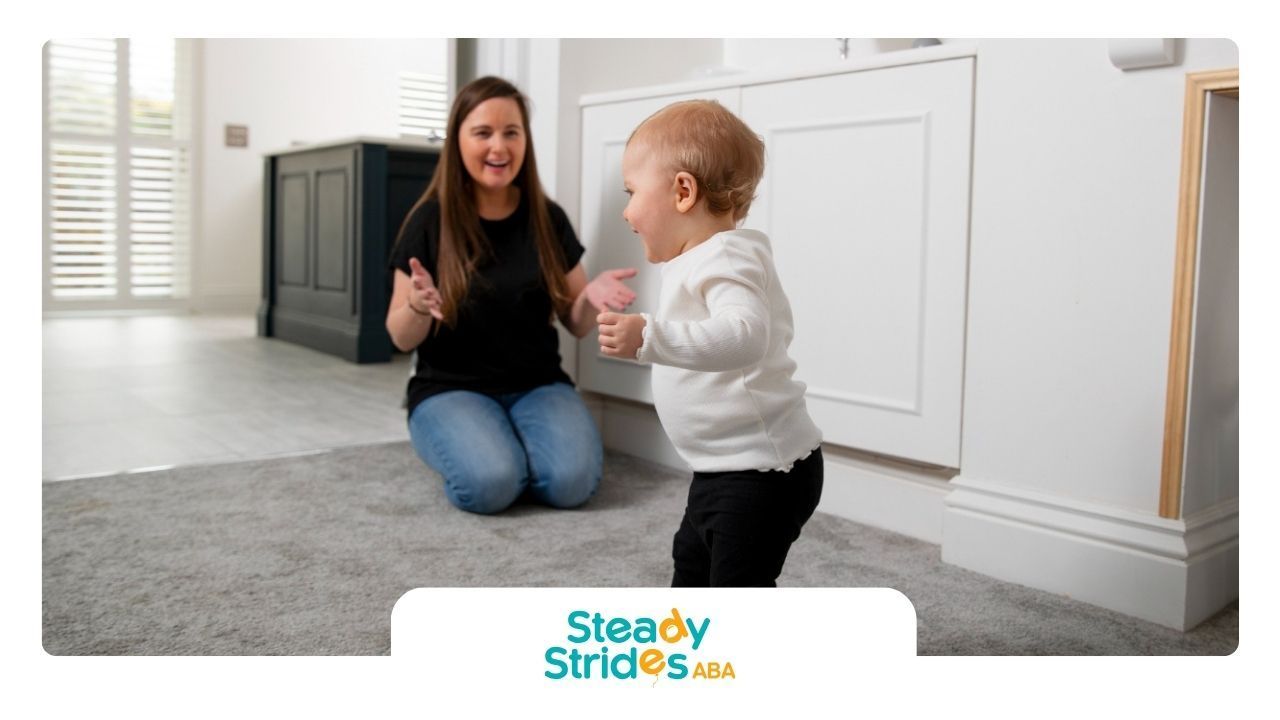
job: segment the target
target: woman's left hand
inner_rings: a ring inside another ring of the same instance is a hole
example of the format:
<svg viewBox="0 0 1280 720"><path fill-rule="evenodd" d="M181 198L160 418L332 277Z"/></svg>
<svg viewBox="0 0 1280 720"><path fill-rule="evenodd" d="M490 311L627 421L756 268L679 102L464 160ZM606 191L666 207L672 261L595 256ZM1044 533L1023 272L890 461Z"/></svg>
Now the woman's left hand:
<svg viewBox="0 0 1280 720"><path fill-rule="evenodd" d="M638 273L635 268L607 270L601 273L586 286L585 291L587 299L598 312L615 311L623 310L633 302L637 295L621 281L634 276Z"/></svg>

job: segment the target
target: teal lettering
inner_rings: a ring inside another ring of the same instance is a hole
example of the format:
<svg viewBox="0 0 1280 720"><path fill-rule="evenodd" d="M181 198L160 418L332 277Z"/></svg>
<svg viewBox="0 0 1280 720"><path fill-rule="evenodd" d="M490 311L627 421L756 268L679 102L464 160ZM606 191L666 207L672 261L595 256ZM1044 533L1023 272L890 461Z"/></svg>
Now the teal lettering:
<svg viewBox="0 0 1280 720"><path fill-rule="evenodd" d="M653 643L657 641L657 629L655 621L650 618L638 618L635 623L635 629L633 633L634 641L638 643Z"/></svg>
<svg viewBox="0 0 1280 720"><path fill-rule="evenodd" d="M608 623L606 630L609 642L616 643L622 643L627 641L630 637L630 623L624 618L613 618Z"/></svg>
<svg viewBox="0 0 1280 720"><path fill-rule="evenodd" d="M558 666L558 671L554 672L549 670L544 672L547 677L554 680L562 679L568 674L568 666L564 661L556 656L566 653L565 648L554 646L548 648L545 654L546 661L549 665Z"/></svg>
<svg viewBox="0 0 1280 720"><path fill-rule="evenodd" d="M685 622L689 629L692 639L692 649L696 651L699 647L702 639L709 626L710 618L705 618L699 628L695 628L693 621L686 618Z"/></svg>
<svg viewBox="0 0 1280 720"><path fill-rule="evenodd" d="M685 678L688 674L688 669L685 663L686 656L684 654L677 653L667 656L668 668L668 677L676 680Z"/></svg>
<svg viewBox="0 0 1280 720"><path fill-rule="evenodd" d="M629 653L615 655L612 661L612 673L616 678L629 679L634 679L637 675L637 648L631 647ZM620 668L624 662L629 666L624 670Z"/></svg>
<svg viewBox="0 0 1280 720"><path fill-rule="evenodd" d="M569 614L567 622L572 629L581 631L582 635L578 638L571 634L566 638L571 642L579 643L586 641L590 636L590 630L586 625L580 624L575 620L585 619L589 614L585 611L574 611Z"/></svg>

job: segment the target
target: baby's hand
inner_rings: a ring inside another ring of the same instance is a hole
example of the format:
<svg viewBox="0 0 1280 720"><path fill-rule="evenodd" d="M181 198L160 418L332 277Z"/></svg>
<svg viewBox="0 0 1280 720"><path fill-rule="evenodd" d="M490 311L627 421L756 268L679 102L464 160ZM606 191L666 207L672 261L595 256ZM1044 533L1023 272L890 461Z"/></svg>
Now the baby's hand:
<svg viewBox="0 0 1280 720"><path fill-rule="evenodd" d="M603 312L598 315L600 349L603 354L610 357L618 357L628 359L636 359L637 352L643 343L643 330L646 322L642 315L634 314L623 314L612 312Z"/></svg>

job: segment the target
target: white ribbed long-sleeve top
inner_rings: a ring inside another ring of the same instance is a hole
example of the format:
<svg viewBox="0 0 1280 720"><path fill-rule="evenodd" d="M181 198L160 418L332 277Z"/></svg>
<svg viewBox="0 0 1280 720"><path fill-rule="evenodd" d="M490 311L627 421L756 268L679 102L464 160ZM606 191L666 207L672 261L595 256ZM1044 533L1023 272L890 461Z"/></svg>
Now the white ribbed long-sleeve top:
<svg viewBox="0 0 1280 720"><path fill-rule="evenodd" d="M664 264L658 306L655 314L642 313L646 322L637 361L653 364L651 379L656 408L663 426L676 449L695 471L758 470L786 470L820 445L821 433L808 414L804 397L805 385L792 377L797 365L787 354L794 330L791 309L775 270L769 238L755 230L732 230L719 233Z"/></svg>

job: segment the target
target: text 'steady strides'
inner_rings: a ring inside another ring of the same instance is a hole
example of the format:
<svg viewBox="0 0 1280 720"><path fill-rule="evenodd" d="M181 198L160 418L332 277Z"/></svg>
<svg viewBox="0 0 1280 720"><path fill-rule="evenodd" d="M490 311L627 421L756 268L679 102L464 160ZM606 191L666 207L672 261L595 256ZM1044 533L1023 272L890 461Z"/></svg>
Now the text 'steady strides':
<svg viewBox="0 0 1280 720"><path fill-rule="evenodd" d="M570 631L566 636L567 644L548 647L544 655L547 667L543 675L552 680L587 680L636 679L645 675L653 676L655 682L661 677L677 680L731 680L736 678L732 662L723 658L690 661L690 653L700 651L712 620L706 617L699 622L682 616L678 608L672 608L670 614L659 620L647 617L631 619L620 617L606 618L599 613L577 610L568 613L567 622Z"/></svg>

